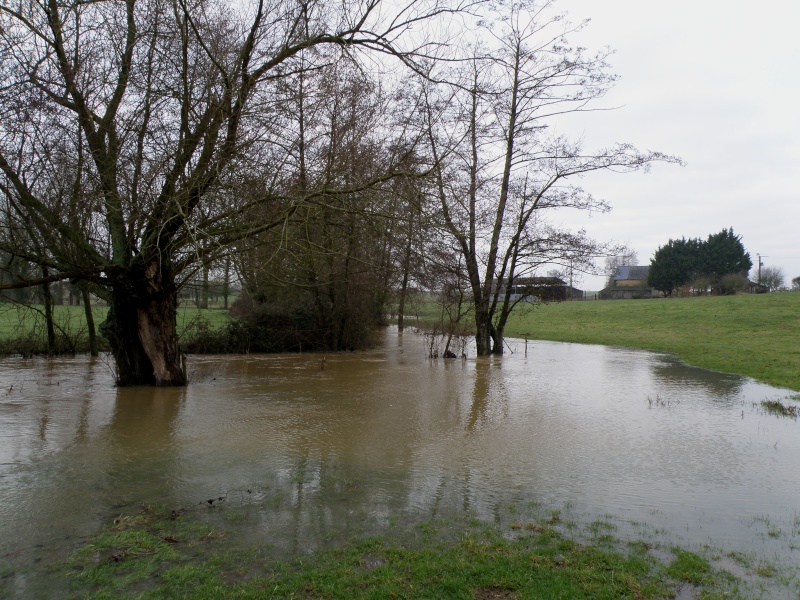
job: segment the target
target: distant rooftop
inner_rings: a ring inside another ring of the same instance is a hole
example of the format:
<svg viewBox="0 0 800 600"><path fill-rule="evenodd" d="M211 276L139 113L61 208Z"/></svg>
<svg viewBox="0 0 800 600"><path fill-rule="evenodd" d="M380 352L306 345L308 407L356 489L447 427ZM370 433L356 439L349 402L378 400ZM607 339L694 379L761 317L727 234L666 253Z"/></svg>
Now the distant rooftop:
<svg viewBox="0 0 800 600"><path fill-rule="evenodd" d="M649 272L649 265L645 266L630 266L626 265L624 266L618 266L615 274L612 278L613 281L628 280L646 280Z"/></svg>

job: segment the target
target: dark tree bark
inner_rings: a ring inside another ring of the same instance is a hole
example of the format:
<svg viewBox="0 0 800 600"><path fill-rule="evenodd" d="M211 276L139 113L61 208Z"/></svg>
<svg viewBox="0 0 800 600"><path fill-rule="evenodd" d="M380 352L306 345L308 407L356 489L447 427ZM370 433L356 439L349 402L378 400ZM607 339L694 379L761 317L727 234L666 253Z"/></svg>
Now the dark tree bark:
<svg viewBox="0 0 800 600"><path fill-rule="evenodd" d="M183 357L178 346L177 325L177 292L170 265L152 262L148 265L130 269L114 278L112 299L106 319L99 328L109 342L116 364L118 384L122 386L135 385L150 385L163 386L186 385L186 376Z"/></svg>
<svg viewBox="0 0 800 600"><path fill-rule="evenodd" d="M84 308L86 321L87 325L89 349L90 355L94 357L98 356L99 352L96 332L96 328L90 298L90 292L86 289L82 289L81 292L82 301Z"/></svg>
<svg viewBox="0 0 800 600"><path fill-rule="evenodd" d="M202 279L201 292L199 306L200 309L208 309L209 305L209 267L207 263L202 264Z"/></svg>
<svg viewBox="0 0 800 600"><path fill-rule="evenodd" d="M230 274L231 264L231 260L229 256L225 258L222 289L223 303L224 310L228 310L229 306Z"/></svg>
<svg viewBox="0 0 800 600"><path fill-rule="evenodd" d="M49 283L44 283L41 287L42 297L44 309L47 345L47 354L53 356L56 352L56 340L55 329L53 319L53 300ZM42 275L44 279L48 278L49 274L47 267L42 266Z"/></svg>

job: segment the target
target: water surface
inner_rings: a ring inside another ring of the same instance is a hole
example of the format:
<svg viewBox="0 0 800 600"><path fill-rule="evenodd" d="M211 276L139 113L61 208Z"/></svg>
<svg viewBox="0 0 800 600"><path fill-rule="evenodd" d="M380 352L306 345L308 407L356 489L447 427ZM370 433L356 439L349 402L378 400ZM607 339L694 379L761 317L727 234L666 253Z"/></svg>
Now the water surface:
<svg viewBox="0 0 800 600"><path fill-rule="evenodd" d="M80 540L117 515L133 512L142 503L210 508L207 499L247 512L240 537L270 546L277 554L312 551L328 540L368 532L398 517L417 520L457 513L493 521L502 520L509 507L530 505L569 511L586 519L609 518L636 535L638 526L668 530L678 543L716 545L724 551L746 552L788 564L800 562L800 432L796 421L763 413L761 400L786 399L791 393L738 377L688 367L666 355L610 347L539 342L510 342L514 353L501 357L428 360L420 335L388 329L378 350L360 353L191 357L191 385L186 389L115 388L109 363L84 357L47 360L3 359L0 383L0 555L21 594L31 589L25 565L66 555Z"/></svg>

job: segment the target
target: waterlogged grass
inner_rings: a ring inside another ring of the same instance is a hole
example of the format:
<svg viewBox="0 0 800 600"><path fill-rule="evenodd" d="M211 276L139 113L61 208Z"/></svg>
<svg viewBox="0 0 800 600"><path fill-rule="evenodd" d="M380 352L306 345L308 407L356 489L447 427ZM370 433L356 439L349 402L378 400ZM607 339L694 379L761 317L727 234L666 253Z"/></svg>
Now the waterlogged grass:
<svg viewBox="0 0 800 600"><path fill-rule="evenodd" d="M675 558L669 565L667 569L667 573L676 580L687 582L697 587L701 586L707 583L712 575L712 570L710 562L706 559L694 553L678 548L674 548L673 551Z"/></svg>
<svg viewBox="0 0 800 600"><path fill-rule="evenodd" d="M769 414L778 416L791 418L795 420L800 416L800 406L793 404L787 405L778 400L763 400L761 403L761 407Z"/></svg>
<svg viewBox="0 0 800 600"><path fill-rule="evenodd" d="M751 597L740 592L740 581L726 572L714 568L707 559L681 548L652 553L653 545L642 541L622 543L611 535L616 527L603 521L592 522L586 529L598 542L578 542L553 527L554 520L515 522L507 530L473 520L454 523L425 522L392 529L383 536L358 539L317 553L285 561L273 561L259 548L238 548L234 538L197 518L197 513L145 509L140 514L118 520L77 549L62 569L69 575L72 598L161 598L165 597L216 598L519 598L623 598L652 599L673 598L683 586L692 585L696 598L730 598Z"/></svg>
<svg viewBox="0 0 800 600"><path fill-rule="evenodd" d="M534 339L634 347L672 353L691 365L748 376L773 385L800 391L800 293L787 292L768 294L664 299L567 302L539 306L533 310L513 315L506 330L506 336Z"/></svg>

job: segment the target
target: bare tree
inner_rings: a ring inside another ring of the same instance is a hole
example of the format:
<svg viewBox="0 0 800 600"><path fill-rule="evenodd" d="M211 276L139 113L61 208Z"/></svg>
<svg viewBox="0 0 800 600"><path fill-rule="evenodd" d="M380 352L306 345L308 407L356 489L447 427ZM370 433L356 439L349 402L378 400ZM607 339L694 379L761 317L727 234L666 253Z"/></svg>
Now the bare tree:
<svg viewBox="0 0 800 600"><path fill-rule="evenodd" d="M638 264L638 253L634 250L624 247L623 252L606 257L604 267L604 272L608 277L612 277L617 272L617 268L621 266L634 266Z"/></svg>
<svg viewBox="0 0 800 600"><path fill-rule="evenodd" d="M760 279L759 283L768 287L769 287L770 291L776 291L782 289L785 282L785 278L783 270L778 267L764 267L760 269Z"/></svg>
<svg viewBox="0 0 800 600"><path fill-rule="evenodd" d="M518 299L510 293L517 277L532 273L541 265L555 262L589 270L595 256L611 254L613 250L589 239L584 232L574 233L548 225L544 216L548 211L567 209L607 212L610 206L570 182L582 174L598 170L633 171L645 168L654 161L678 162L676 158L655 152L641 152L626 143L587 153L579 144L549 130L551 117L581 111L603 94L614 78L607 74L606 53L589 55L583 49L570 47L566 39L570 30L558 16L550 14L551 2L513 4L502 8L484 32L494 40L489 47L475 46L473 59L457 73L456 85L438 90L426 89L425 117L439 209L439 225L457 243L473 300L478 354L503 353L504 327Z"/></svg>
<svg viewBox="0 0 800 600"><path fill-rule="evenodd" d="M314 49L330 47L355 55L358 49L370 50L415 68L418 60L434 53L439 46L408 32L465 7L447 0L409 0L406 4L369 0L338 4L292 0L259 0L253 5L233 5L213 0L126 0L119 2L25 0L0 5L0 191L5 219L0 249L48 269L48 275L6 283L6 288L39 285L62 279L81 281L111 306L101 329L115 357L118 384L185 385L186 374L176 332L178 289L200 268L282 223L310 200L347 187L331 181L323 189L288 189L281 184L287 157L285 121L277 107L277 83L318 60ZM11 233L23 226L31 228L31 243L20 244ZM265 220L253 220L259 206L269 206ZM392 166L374 180L383 181L394 175ZM265 187L263 174L271 172L273 184Z"/></svg>

